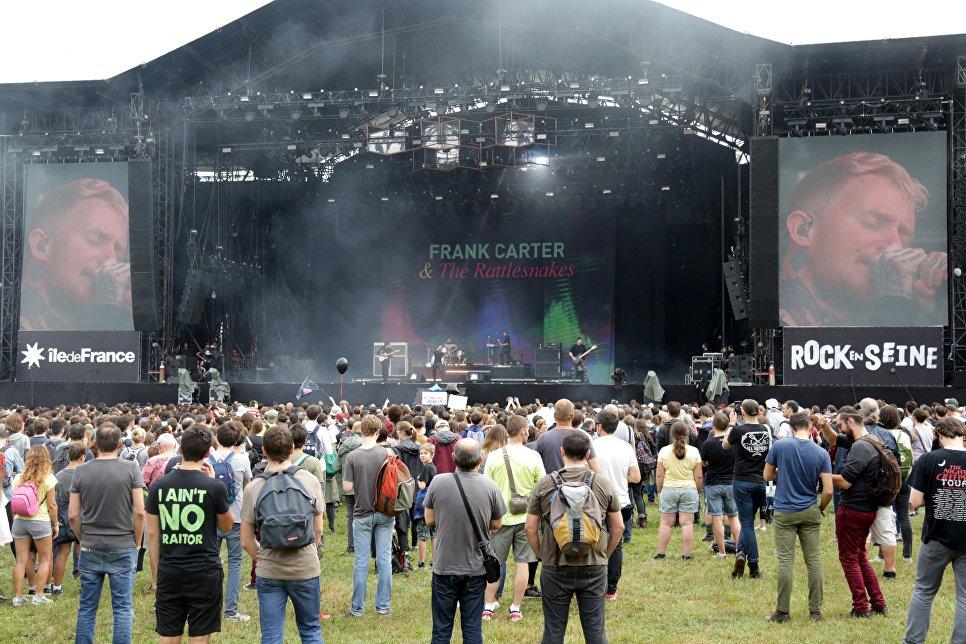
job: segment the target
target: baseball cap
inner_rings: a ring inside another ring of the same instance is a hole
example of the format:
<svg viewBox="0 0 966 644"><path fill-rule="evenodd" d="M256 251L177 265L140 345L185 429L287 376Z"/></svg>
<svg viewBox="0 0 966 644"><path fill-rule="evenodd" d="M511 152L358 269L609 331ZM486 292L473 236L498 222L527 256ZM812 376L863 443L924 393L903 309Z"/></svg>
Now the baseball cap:
<svg viewBox="0 0 966 644"><path fill-rule="evenodd" d="M765 405L766 409L779 409L780 406L776 398L770 398L765 401Z"/></svg>
<svg viewBox="0 0 966 644"><path fill-rule="evenodd" d="M435 430L441 430L445 429L448 430L450 429L450 425L448 421L441 419L436 422L434 426Z"/></svg>
<svg viewBox="0 0 966 644"><path fill-rule="evenodd" d="M948 405L952 405L956 407L959 407L958 399L954 398L948 398L946 399L945 399L944 403Z"/></svg>

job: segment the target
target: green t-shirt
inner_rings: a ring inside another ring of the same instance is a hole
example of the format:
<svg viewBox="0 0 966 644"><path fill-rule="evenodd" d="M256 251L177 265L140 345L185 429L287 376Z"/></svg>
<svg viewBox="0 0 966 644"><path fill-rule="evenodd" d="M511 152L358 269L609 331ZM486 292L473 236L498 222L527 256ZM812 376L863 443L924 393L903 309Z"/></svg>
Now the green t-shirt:
<svg viewBox="0 0 966 644"><path fill-rule="evenodd" d="M505 503L509 509L511 492L504 454L506 453L510 460L516 493L522 496L529 495L546 473L540 456L537 452L522 445L510 444L504 448L488 454L484 469L484 475L495 483L501 494ZM518 525L524 523L526 518L526 511L519 514L512 514L508 512L503 517L502 526Z"/></svg>

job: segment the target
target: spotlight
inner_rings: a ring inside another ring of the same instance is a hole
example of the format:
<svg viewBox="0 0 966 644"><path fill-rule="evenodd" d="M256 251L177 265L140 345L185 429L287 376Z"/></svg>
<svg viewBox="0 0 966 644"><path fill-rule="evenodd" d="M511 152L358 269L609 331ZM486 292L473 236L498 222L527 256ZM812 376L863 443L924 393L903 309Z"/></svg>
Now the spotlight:
<svg viewBox="0 0 966 644"><path fill-rule="evenodd" d="M296 109L295 109L291 111L290 115L293 120L297 120L301 118L302 114L300 110Z"/></svg>
<svg viewBox="0 0 966 644"><path fill-rule="evenodd" d="M341 119L344 119L348 117L349 113L348 109L342 108L344 109L340 109L338 114Z"/></svg>
<svg viewBox="0 0 966 644"><path fill-rule="evenodd" d="M302 95L302 99L305 100L311 100L313 97L314 96L310 93L303 93Z"/></svg>
<svg viewBox="0 0 966 644"><path fill-rule="evenodd" d="M536 107L538 111L545 111L547 108L547 103L544 101L541 101L537 102Z"/></svg>
<svg viewBox="0 0 966 644"><path fill-rule="evenodd" d="M98 155L103 155L105 152L103 148L95 148L95 154Z"/></svg>
<svg viewBox="0 0 966 644"><path fill-rule="evenodd" d="M250 111L246 112L244 117L245 121L250 122L254 120L255 116L254 112Z"/></svg>

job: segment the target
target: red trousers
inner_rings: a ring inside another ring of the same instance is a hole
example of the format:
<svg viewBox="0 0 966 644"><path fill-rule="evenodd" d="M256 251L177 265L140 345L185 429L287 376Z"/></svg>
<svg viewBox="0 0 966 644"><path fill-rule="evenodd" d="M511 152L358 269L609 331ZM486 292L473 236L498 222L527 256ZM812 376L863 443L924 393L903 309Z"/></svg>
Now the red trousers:
<svg viewBox="0 0 966 644"><path fill-rule="evenodd" d="M868 613L871 607L883 610L886 606L886 601L881 591L876 574L867 557L866 548L866 540L876 517L876 512L863 512L839 506L835 519L836 535L838 545L838 557L852 595L852 607L856 613Z"/></svg>

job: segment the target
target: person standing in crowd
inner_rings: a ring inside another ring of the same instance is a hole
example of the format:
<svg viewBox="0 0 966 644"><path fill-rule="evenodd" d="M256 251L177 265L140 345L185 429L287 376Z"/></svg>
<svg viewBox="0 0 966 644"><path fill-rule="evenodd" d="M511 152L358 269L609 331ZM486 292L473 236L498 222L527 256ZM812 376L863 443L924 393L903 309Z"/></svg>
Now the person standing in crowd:
<svg viewBox="0 0 966 644"><path fill-rule="evenodd" d="M926 507L917 562L915 585L910 598L904 642L908 644L921 644L927 640L933 601L941 586L945 570L952 564L955 581L956 603L951 642L966 642L966 514L962 510L962 504L950 503L957 498L962 499L964 478L966 474L966 425L956 419L943 418L935 426L935 439L941 444L941 448L926 454L917 461L909 477L911 508Z"/></svg>
<svg viewBox="0 0 966 644"><path fill-rule="evenodd" d="M337 476L339 483L339 490L346 508L347 522L347 553L355 552L353 527L354 519L355 495L350 492L345 492L342 485L342 474L345 462L348 456L362 445L361 422L350 423L351 430L347 430L347 434L338 445L337 452L338 457L337 464Z"/></svg>
<svg viewBox="0 0 966 644"><path fill-rule="evenodd" d="M276 424L264 432L262 447L267 463L264 472L254 478L243 494L241 513L241 540L243 549L258 562L256 586L259 603L259 623L262 644L281 644L284 640L286 602L291 599L298 632L303 644L319 644L323 642L320 618L320 569L318 550L324 527L324 497L318 479L309 472L292 466L291 459L294 449L292 433L283 425ZM273 520L268 526L265 520L269 515Z"/></svg>
<svg viewBox="0 0 966 644"><path fill-rule="evenodd" d="M501 529L502 517L507 511L501 492L493 481L478 472L482 461L481 445L475 439L467 438L457 442L454 452L457 469L456 473L437 475L429 487L424 500L425 519L428 526L436 526L436 545L432 578L433 644L443 644L451 641L457 605L460 611L462 641L470 644L483 643L482 622L486 581L480 544L489 535Z"/></svg>
<svg viewBox="0 0 966 644"><path fill-rule="evenodd" d="M535 555L543 564L541 571L542 603L544 617L543 644L560 644L564 641L572 599L576 597L584 640L592 644L606 642L604 597L607 585L607 560L622 540L623 526L620 503L609 481L590 470L587 458L591 451L590 438L585 432L564 430L559 453L565 467L545 475L530 495L525 529L529 543ZM573 497L582 499L582 524L586 527L591 519L601 527L595 538L586 531L575 554L572 549L573 541L566 543L563 551L555 535L554 524L558 525L562 491L566 487ZM555 417L567 416L555 413Z"/></svg>
<svg viewBox="0 0 966 644"><path fill-rule="evenodd" d="M432 544L432 538L435 534L435 527L426 526L423 502L428 487L437 473L432 461L435 449L434 445L427 443L420 447L420 459L422 467L417 478L417 492L412 515L415 526L418 554L418 568L425 568L427 543Z"/></svg>
<svg viewBox="0 0 966 644"><path fill-rule="evenodd" d="M911 472L911 468L915 460L912 451L912 439L908 430L900 426L901 422L899 410L894 405L884 405L879 413L879 423L895 440L901 456L900 467L900 472L903 476L903 481L892 507L892 512L901 534L903 558L906 563L912 563L913 532L909 512L910 487L906 479Z"/></svg>
<svg viewBox="0 0 966 644"><path fill-rule="evenodd" d="M80 541L80 597L76 625L75 641L79 644L93 644L94 629L104 578L108 577L114 619L113 640L114 644L131 642L133 611L132 601L137 552L141 544L145 519L144 498L144 483L135 463L117 458L121 447L121 432L112 422L101 424L96 434L97 458L77 468L72 482L68 515L71 528Z"/></svg>
<svg viewBox="0 0 966 644"><path fill-rule="evenodd" d="M820 546L821 524L825 508L832 500L832 485L831 462L829 454L811 440L811 423L807 412L795 412L788 420L792 433L791 439L776 441L766 456L766 463L763 475L766 481L776 481L774 528L777 558L776 574L778 594L776 611L767 618L774 623L790 621L790 601L794 576L794 556L796 540L800 540L808 577L810 619L814 621L822 621L823 579ZM821 483L821 499L817 502L815 492Z"/></svg>
<svg viewBox="0 0 966 644"><path fill-rule="evenodd" d="M566 435L578 430L574 428L574 403L567 399L560 399L555 404L553 408L554 425L538 437L536 444L536 450L540 455L543 461L545 471L549 473L562 469L565 465L560 450L564 439ZM600 468L592 445L586 459L589 470L599 473Z"/></svg>
<svg viewBox="0 0 966 644"><path fill-rule="evenodd" d="M758 423L759 404L751 399L744 399L739 407L744 424L729 429L722 442L724 450L735 449L735 461L733 491L741 528L735 565L732 574L732 578L743 577L746 559L750 578L760 578L759 551L754 526L754 517L766 503L766 485L762 474L764 469L766 455L772 445L770 427Z"/></svg>
<svg viewBox="0 0 966 644"><path fill-rule="evenodd" d="M510 621L517 621L523 618L522 602L527 586L530 563L536 560L525 534L526 507L527 499L537 484L545 475L542 461L536 452L523 446L528 434L528 426L525 417L515 415L507 419L506 428L509 443L503 448L492 452L486 460L484 475L495 483L507 508L498 531L491 536L491 543L496 557L504 566L512 546L514 557L515 571L512 584L512 597L508 616ZM486 593L482 616L484 620L492 619L499 606L497 592L499 581L486 585Z"/></svg>
<svg viewBox="0 0 966 644"><path fill-rule="evenodd" d="M156 480L150 487L146 502L147 532L153 568L158 571L155 603L156 629L162 644L181 644L186 622L190 641L202 643L209 641L210 634L221 631L221 615L223 574L219 551L219 533L231 532L234 522L225 485L215 478L215 471L206 458L212 446L212 437L209 428L194 425L182 433L180 447L182 458L180 467Z"/></svg>
<svg viewBox="0 0 966 644"><path fill-rule="evenodd" d="M919 407L913 411L913 422L910 428L910 433L912 437L912 448L914 461L918 461L921 456L933 450L934 434L933 425L928 422L929 418L929 414L925 408Z"/></svg>
<svg viewBox="0 0 966 644"><path fill-rule="evenodd" d="M86 447L79 443L71 443L68 448L68 466L56 475L58 481L57 488L57 497L59 529L53 543L54 562L53 567L53 581L50 595L55 596L60 595L62 591L62 583L66 568L67 560L78 539L71 529L68 518L69 501L73 478L77 468L85 462Z"/></svg>
<svg viewBox="0 0 966 644"><path fill-rule="evenodd" d="M27 450L30 448L30 438L23 433L24 425L23 416L16 412L13 412L6 417L3 422L4 428L9 432L8 445L16 449L21 459L25 459Z"/></svg>
<svg viewBox="0 0 966 644"><path fill-rule="evenodd" d="M852 595L852 606L851 617L870 617L870 611L881 614L887 613L887 606L874 571L867 558L866 541L876 519L877 505L869 495L869 490L875 485L880 462L880 455L873 445L863 438L868 435L862 414L850 406L843 406L838 412L839 436L846 436L850 441L848 455L841 473L833 476L833 484L843 490L836 516L836 533L839 560Z"/></svg>
<svg viewBox="0 0 966 644"><path fill-rule="evenodd" d="M725 412L714 412L712 419L712 430L700 449L704 481L704 491L707 513L711 520L713 536L718 551L715 555L719 558L727 558L723 520L726 516L729 522L732 540L735 544L739 543L741 530L733 493L734 461L735 450L724 450L722 446L723 439L729 427L729 419Z"/></svg>
<svg viewBox="0 0 966 644"><path fill-rule="evenodd" d="M896 563L897 535L895 514L891 504L886 507L877 507L875 520L870 529L872 541L882 549L882 558L877 561L884 564L884 579L894 579L896 575ZM895 459L897 463L901 463L901 456L896 440L889 431L878 425L879 406L875 399L865 398L860 401L859 412L862 417L866 433L876 439ZM855 439L850 433L841 431L835 432L826 425L822 427L826 440L831 444L836 445L836 449L850 451Z"/></svg>
<svg viewBox="0 0 966 644"><path fill-rule="evenodd" d="M241 510L243 499L243 490L248 484L252 476L249 460L246 455L237 451L237 446L243 443L243 437L235 423L223 423L217 430L217 446L207 460L208 465L217 474L226 491L228 501L233 519L232 525L226 530L218 527L217 546L220 553L222 543L227 543L228 564L227 568L228 576L225 594L224 618L230 621L247 622L251 616L237 612L241 582L241 569L243 557L240 532Z"/></svg>
<svg viewBox="0 0 966 644"><path fill-rule="evenodd" d="M437 470L437 473L451 473L455 471L455 463L453 455L456 443L460 435L451 431L451 426L449 421L441 419L435 422L435 433L428 438L427 442L434 445L435 449L433 458L433 462Z"/></svg>
<svg viewBox="0 0 966 644"><path fill-rule="evenodd" d="M376 444L383 423L374 415L368 414L361 420L362 445L347 456L343 468L343 489L346 494L355 494L353 526L355 556L351 605L345 616L356 617L363 615L366 601L370 548L374 544L378 578L375 602L377 614L391 615L391 555L394 518L376 511L375 500L377 481L380 471L391 451Z"/></svg>
<svg viewBox="0 0 966 644"><path fill-rule="evenodd" d="M661 521L659 529L657 552L654 558L660 560L665 558L667 548L676 519L681 524L682 540L682 560L691 560L694 539L693 528L694 516L700 509L699 493L703 484L702 463L700 453L695 447L687 443L689 432L687 425L679 419L671 428L671 444L661 449L658 455L657 486L660 502Z"/></svg>
<svg viewBox="0 0 966 644"><path fill-rule="evenodd" d="M597 437L593 442L601 472L610 482L620 504L622 519L626 527L631 522L632 510L629 488L629 484L640 483L641 476L634 450L630 444L616 435L619 427L618 416L612 412L604 410L598 416L596 425ZM617 600L617 587L622 574L623 562L623 539L608 559L608 578L605 600L612 601Z"/></svg>
<svg viewBox="0 0 966 644"><path fill-rule="evenodd" d="M59 534L58 511L55 495L58 481L53 474L48 450L40 444L28 449L23 472L17 475L12 484L13 494L9 503L12 508L14 519L11 530L17 556L13 570L13 595L11 606L18 607L29 603L38 606L50 604L52 600L45 596L45 587L51 571L52 541ZM28 566L33 567L32 548L37 552L37 567L32 579L34 596L30 598L22 594L25 573Z"/></svg>

